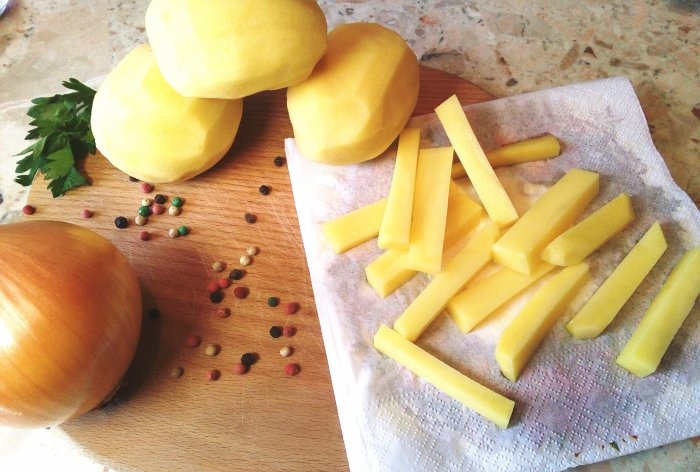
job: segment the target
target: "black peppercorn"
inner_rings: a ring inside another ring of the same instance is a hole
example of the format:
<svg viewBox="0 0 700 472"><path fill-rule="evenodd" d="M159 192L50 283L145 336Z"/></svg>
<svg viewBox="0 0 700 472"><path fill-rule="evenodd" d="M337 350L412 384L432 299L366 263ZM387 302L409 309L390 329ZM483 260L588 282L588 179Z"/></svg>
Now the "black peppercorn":
<svg viewBox="0 0 700 472"><path fill-rule="evenodd" d="M268 195L270 192L270 187L266 185L261 185L259 188L259 192L263 195Z"/></svg>
<svg viewBox="0 0 700 472"><path fill-rule="evenodd" d="M161 194L157 194L154 198L155 203L162 204L166 203L167 199L167 198L165 195Z"/></svg>
<svg viewBox="0 0 700 472"><path fill-rule="evenodd" d="M274 338L279 338L283 333L283 329L279 326L272 326L269 331L270 336Z"/></svg>
<svg viewBox="0 0 700 472"><path fill-rule="evenodd" d="M248 367L255 363L257 359L256 358L255 354L248 352L241 356L241 363Z"/></svg>
<svg viewBox="0 0 700 472"><path fill-rule="evenodd" d="M224 294L220 291L216 291L218 292L210 293L209 295L210 301L213 303L219 303L223 300Z"/></svg>
<svg viewBox="0 0 700 472"><path fill-rule="evenodd" d="M116 227L120 229L122 229L127 228L129 224L128 219L122 216L119 216L115 218L114 222Z"/></svg>
<svg viewBox="0 0 700 472"><path fill-rule="evenodd" d="M234 269L230 272L229 277L230 279L235 280L239 280L243 277L244 273L245 272L239 269Z"/></svg>
<svg viewBox="0 0 700 472"><path fill-rule="evenodd" d="M246 213L244 216L245 220L247 223L252 224L256 222L257 218L254 214L250 213Z"/></svg>
<svg viewBox="0 0 700 472"><path fill-rule="evenodd" d="M283 157L279 156L276 156L274 160L274 165L278 167L279 167L283 166L285 161Z"/></svg>

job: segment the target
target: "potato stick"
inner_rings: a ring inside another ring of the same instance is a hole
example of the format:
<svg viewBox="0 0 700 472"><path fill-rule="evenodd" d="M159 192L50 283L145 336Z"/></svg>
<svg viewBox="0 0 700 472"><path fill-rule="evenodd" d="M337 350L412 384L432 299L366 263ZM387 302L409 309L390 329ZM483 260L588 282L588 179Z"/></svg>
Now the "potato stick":
<svg viewBox="0 0 700 472"><path fill-rule="evenodd" d="M550 159L559 156L561 151L560 144L556 137L550 134L546 134L541 136L526 139L516 142L507 144L495 149L485 152L486 157L490 164L494 168L534 161ZM455 179L466 177L466 170L459 160L452 165L452 178Z"/></svg>
<svg viewBox="0 0 700 472"><path fill-rule="evenodd" d="M624 305L654 266L666 249L667 245L661 226L656 221L612 272L608 277L581 309L566 325L566 329L575 337L579 339L589 339L597 337L613 320Z"/></svg>
<svg viewBox="0 0 700 472"><path fill-rule="evenodd" d="M515 405L513 401L482 385L443 362L409 341L385 325L381 325L374 337L374 347L438 389L480 415L491 421L501 428L507 428Z"/></svg>
<svg viewBox="0 0 700 472"><path fill-rule="evenodd" d="M651 303L638 326L616 360L617 364L637 376L644 377L656 371L670 344L693 307L700 292L700 246L686 252L674 268Z"/></svg>
<svg viewBox="0 0 700 472"><path fill-rule="evenodd" d="M325 238L336 253L341 253L373 238L378 235L379 230L386 205L387 199L383 198L375 202L352 211L322 224L321 230Z"/></svg>
<svg viewBox="0 0 700 472"><path fill-rule="evenodd" d="M404 250L408 248L412 217L417 164L420 142L420 128L405 128L398 137L398 144L392 180L388 196L387 204L379 231L377 245L383 249L400 249Z"/></svg>

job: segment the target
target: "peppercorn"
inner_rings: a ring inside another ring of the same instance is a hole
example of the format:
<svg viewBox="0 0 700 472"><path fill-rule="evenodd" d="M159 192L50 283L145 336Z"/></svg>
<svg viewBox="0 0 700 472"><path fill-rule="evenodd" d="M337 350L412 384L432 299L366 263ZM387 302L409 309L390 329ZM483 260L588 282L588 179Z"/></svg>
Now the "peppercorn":
<svg viewBox="0 0 700 472"><path fill-rule="evenodd" d="M284 304L284 313L288 315L295 314L300 308L300 307L299 303L293 302L289 302Z"/></svg>
<svg viewBox="0 0 700 472"><path fill-rule="evenodd" d="M261 185L259 188L259 193L263 195L268 195L270 192L270 187L266 185Z"/></svg>
<svg viewBox="0 0 700 472"><path fill-rule="evenodd" d="M172 205L175 207L180 207L184 204L184 200L180 197L173 197L171 201Z"/></svg>
<svg viewBox="0 0 700 472"><path fill-rule="evenodd" d="M148 193L152 192L153 188L154 188L152 184L144 182L140 184L140 190L144 193Z"/></svg>
<svg viewBox="0 0 700 472"><path fill-rule="evenodd" d="M153 200L150 198L146 197L144 198L143 198L141 202L141 206L147 206L149 207L153 205Z"/></svg>
<svg viewBox="0 0 700 472"><path fill-rule="evenodd" d="M245 255L240 257L239 262L242 266L247 266L251 264L252 263L252 259L247 255Z"/></svg>
<svg viewBox="0 0 700 472"><path fill-rule="evenodd" d="M183 225L177 228L178 233L183 236L189 234L189 228Z"/></svg>
<svg viewBox="0 0 700 472"><path fill-rule="evenodd" d="M181 211L181 208L176 206L170 206L168 210L169 215L173 216L177 216L180 215Z"/></svg>
<svg viewBox="0 0 700 472"><path fill-rule="evenodd" d="M221 291L217 291L217 292L210 293L209 296L211 302L216 304L220 303L223 299L224 295Z"/></svg>
<svg viewBox="0 0 700 472"><path fill-rule="evenodd" d="M165 211L165 207L160 204L154 203L151 208L153 214L158 215L160 215L164 213Z"/></svg>
<svg viewBox="0 0 700 472"><path fill-rule="evenodd" d="M244 353L241 357L241 363L246 366L250 366L254 364L257 360L257 356L253 353L247 352L248 353Z"/></svg>
<svg viewBox="0 0 700 472"><path fill-rule="evenodd" d="M139 226L142 226L146 224L148 220L145 216L141 215L137 215L134 220L135 224Z"/></svg>
<svg viewBox="0 0 700 472"><path fill-rule="evenodd" d="M175 238L179 237L180 234L177 229L173 228L168 229L168 233L171 238Z"/></svg>
<svg viewBox="0 0 700 472"><path fill-rule="evenodd" d="M210 381L215 381L219 379L221 374L219 370L213 369L208 371L206 375L206 379Z"/></svg>
<svg viewBox="0 0 700 472"><path fill-rule="evenodd" d="M277 297L271 296L273 297L269 297L267 301L268 306L272 307L276 307L279 303L279 298Z"/></svg>
<svg viewBox="0 0 700 472"><path fill-rule="evenodd" d="M248 370L248 366L244 364L239 362L240 363L235 363L232 368L233 373L237 375L241 375L245 374Z"/></svg>
<svg viewBox="0 0 700 472"><path fill-rule="evenodd" d="M285 326L283 329L283 335L286 337L290 337L294 336L296 332L296 328L293 326Z"/></svg>
<svg viewBox="0 0 700 472"><path fill-rule="evenodd" d="M128 219L122 216L118 216L114 221L116 227L120 229L124 229L128 227L129 223L128 224Z"/></svg>
<svg viewBox="0 0 700 472"><path fill-rule="evenodd" d="M155 204L156 203L163 205L167 200L167 198L165 195L161 194L156 194L154 197Z"/></svg>
<svg viewBox="0 0 700 472"><path fill-rule="evenodd" d="M142 241L146 241L150 239L150 233L147 231L140 231L139 234L139 239Z"/></svg>
<svg viewBox="0 0 700 472"><path fill-rule="evenodd" d="M188 347L193 348L197 347L201 343L201 339L199 336L195 335L188 335L186 339L185 338L185 343Z"/></svg>
<svg viewBox="0 0 700 472"><path fill-rule="evenodd" d="M289 376L294 376L298 374L300 370L300 366L298 364L294 363L290 363L286 365L284 369L286 374Z"/></svg>
<svg viewBox="0 0 700 472"><path fill-rule="evenodd" d="M217 309L217 316L221 318L225 318L229 316L230 316L231 312L229 308L228 308L221 307Z"/></svg>
<svg viewBox="0 0 700 472"><path fill-rule="evenodd" d="M280 326L272 326L269 331L270 336L274 338L278 338L282 336L283 330Z"/></svg>
<svg viewBox="0 0 700 472"><path fill-rule="evenodd" d="M128 176L128 180L131 182L139 182L139 179L135 177L132 176Z"/></svg>
<svg viewBox="0 0 700 472"><path fill-rule="evenodd" d="M231 284L231 280L227 278L220 278L216 280L218 287L223 288L228 288Z"/></svg>
<svg viewBox="0 0 700 472"><path fill-rule="evenodd" d="M279 352L282 357L289 357L292 353L292 348L288 346L284 346L286 347L282 347Z"/></svg>
<svg viewBox="0 0 700 472"><path fill-rule="evenodd" d="M171 370L170 375L173 378L177 378L181 377L184 373L184 369L181 367L176 367Z"/></svg>
<svg viewBox="0 0 700 472"><path fill-rule="evenodd" d="M274 160L274 165L278 167L282 167L284 165L285 159L282 157L280 156L276 156Z"/></svg>
<svg viewBox="0 0 700 472"><path fill-rule="evenodd" d="M240 280L244 275L244 271L243 271L239 269L234 269L230 272L229 277L230 279L235 280Z"/></svg>
<svg viewBox="0 0 700 472"><path fill-rule="evenodd" d="M215 356L219 354L220 350L221 349L219 345L215 344L210 344L206 346L205 351L205 355L210 356Z"/></svg>
<svg viewBox="0 0 700 472"><path fill-rule="evenodd" d="M252 224L256 222L257 221L257 217L254 214L250 213L246 213L244 216L245 221L250 224Z"/></svg>
<svg viewBox="0 0 700 472"><path fill-rule="evenodd" d="M216 272L222 272L224 268L224 264L221 262L217 262L219 261L212 263L212 270Z"/></svg>
<svg viewBox="0 0 700 472"><path fill-rule="evenodd" d="M259 250L259 248L255 246L249 246L246 250L246 254L250 256L254 256L258 254Z"/></svg>
<svg viewBox="0 0 700 472"><path fill-rule="evenodd" d="M92 217L94 213L91 210L87 209L83 209L81 213L81 216L86 219L90 218Z"/></svg>
<svg viewBox="0 0 700 472"><path fill-rule="evenodd" d="M234 289L234 296L239 299L242 299L247 297L249 293L249 291L247 287L239 286Z"/></svg>
<svg viewBox="0 0 700 472"><path fill-rule="evenodd" d="M211 281L207 286L207 291L210 293L214 293L220 290L220 287L217 281Z"/></svg>
<svg viewBox="0 0 700 472"><path fill-rule="evenodd" d="M151 308L148 312L148 316L152 319L157 319L160 317L160 313L159 309L155 308Z"/></svg>
<svg viewBox="0 0 700 472"><path fill-rule="evenodd" d="M141 206L138 210L138 214L145 217L150 216L152 213L152 211L150 207L148 206Z"/></svg>

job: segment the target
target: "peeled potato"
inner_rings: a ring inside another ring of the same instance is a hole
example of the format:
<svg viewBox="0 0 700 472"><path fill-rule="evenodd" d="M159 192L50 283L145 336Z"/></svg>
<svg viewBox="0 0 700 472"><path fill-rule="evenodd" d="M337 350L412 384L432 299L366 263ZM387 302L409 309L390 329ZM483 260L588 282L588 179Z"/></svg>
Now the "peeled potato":
<svg viewBox="0 0 700 472"><path fill-rule="evenodd" d="M177 93L163 78L157 66L149 44L144 44L135 48L108 75L98 90L93 103L91 125L98 150L117 168L130 175L145 181L160 183L186 180L210 168L224 156L234 141L242 115L242 100L187 98Z"/></svg>
<svg viewBox="0 0 700 472"><path fill-rule="evenodd" d="M306 79L326 50L327 25L323 12L315 0L152 0L147 10L145 20L146 32L165 79L180 93L186 96L216 98L241 98L261 91L279 89Z"/></svg>
<svg viewBox="0 0 700 472"><path fill-rule="evenodd" d="M341 165L365 161L376 157L389 147L403 129L417 102L419 86L419 66L416 56L398 34L381 25L368 23L351 23L337 26L328 34L328 50L308 79L289 88L287 95L287 105L296 143L302 154L311 160L328 164Z"/></svg>

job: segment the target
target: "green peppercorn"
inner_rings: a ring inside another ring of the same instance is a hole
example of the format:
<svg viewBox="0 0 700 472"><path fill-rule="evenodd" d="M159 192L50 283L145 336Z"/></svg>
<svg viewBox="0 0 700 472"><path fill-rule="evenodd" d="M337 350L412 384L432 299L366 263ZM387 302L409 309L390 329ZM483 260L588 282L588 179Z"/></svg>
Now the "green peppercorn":
<svg viewBox="0 0 700 472"><path fill-rule="evenodd" d="M185 226L181 226L177 228L178 233L183 236L188 234L189 233L189 229Z"/></svg>
<svg viewBox="0 0 700 472"><path fill-rule="evenodd" d="M176 207L181 207L184 203L183 199L180 197L173 197L171 201L171 204Z"/></svg>
<svg viewBox="0 0 700 472"><path fill-rule="evenodd" d="M142 216L147 217L151 215L152 214L152 210L151 207L144 205L145 206L141 206L138 210L138 214Z"/></svg>
<svg viewBox="0 0 700 472"><path fill-rule="evenodd" d="M273 297L269 297L267 301L268 306L272 307L276 307L279 303L280 301L278 297L277 297L271 296Z"/></svg>

